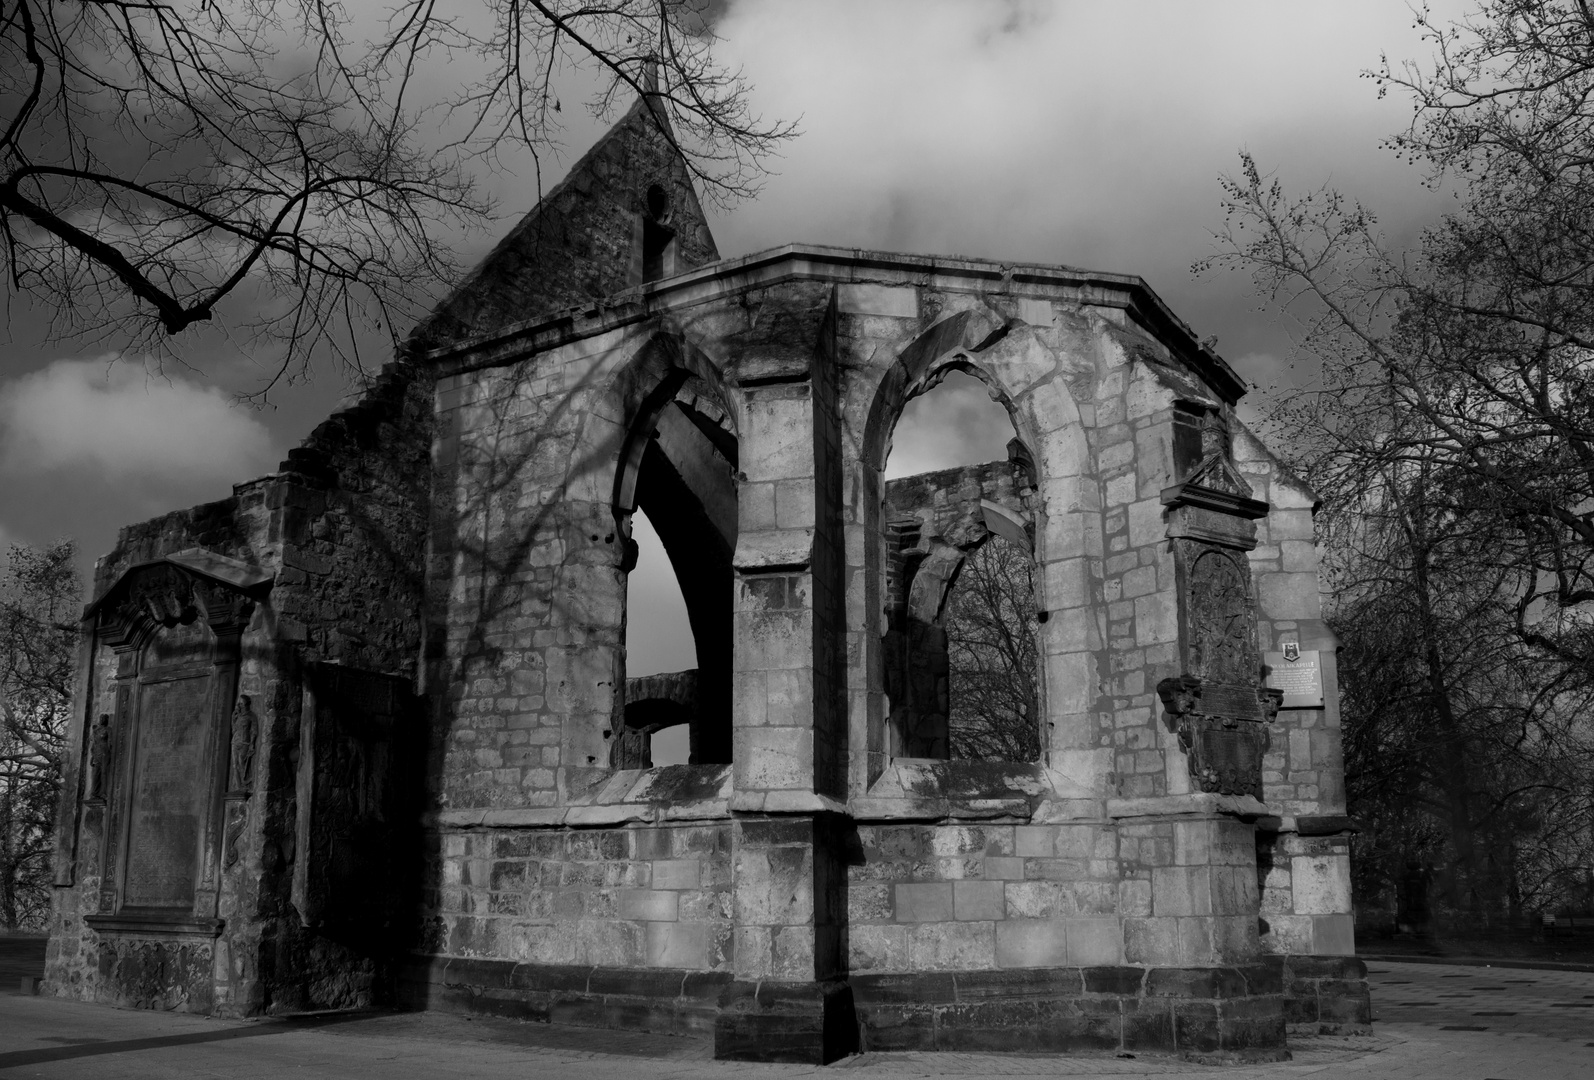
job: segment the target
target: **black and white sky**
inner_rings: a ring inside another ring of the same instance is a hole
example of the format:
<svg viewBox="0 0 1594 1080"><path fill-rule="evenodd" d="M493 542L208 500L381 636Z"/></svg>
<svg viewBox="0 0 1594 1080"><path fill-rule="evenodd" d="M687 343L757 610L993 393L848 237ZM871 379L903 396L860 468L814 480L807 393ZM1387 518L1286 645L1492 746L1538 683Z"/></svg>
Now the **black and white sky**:
<svg viewBox="0 0 1594 1080"><path fill-rule="evenodd" d="M1212 232L1222 224L1218 176L1235 170L1242 147L1296 190L1330 183L1376 208L1391 239L1408 240L1443 207L1443 199L1422 187L1422 174L1379 144L1410 119L1410 102L1396 95L1380 101L1373 81L1362 76L1381 56L1421 59L1429 53L1401 0L1092 0L1019 3L974 0L728 0L718 24L719 55L753 82L755 110L769 117L800 118L803 135L786 146L758 198L714 215L712 223L722 255L735 256L793 241L1081 266L1140 275L1260 391L1310 381L1310 370L1291 367L1289 322L1262 307L1240 274L1192 277L1189 264L1213 251ZM270 471L348 390L331 367L309 384L278 390L267 410L234 404L235 395L255 388L264 371L244 349L213 348L202 374L173 367L152 377L140 358L54 342L37 312L10 296L8 333L0 342L0 545L75 537L88 560L112 546L118 525L228 494L231 484ZM978 402L937 404L936 439L898 441L895 473L936 467L959 457L979 418ZM501 202L500 234L535 201L536 183L512 169L483 178ZM571 121L558 159L544 164L549 185L598 135L602 125L567 107ZM1439 22L1466 13L1469 3L1431 3ZM465 262L492 244L491 232L466 241Z"/></svg>

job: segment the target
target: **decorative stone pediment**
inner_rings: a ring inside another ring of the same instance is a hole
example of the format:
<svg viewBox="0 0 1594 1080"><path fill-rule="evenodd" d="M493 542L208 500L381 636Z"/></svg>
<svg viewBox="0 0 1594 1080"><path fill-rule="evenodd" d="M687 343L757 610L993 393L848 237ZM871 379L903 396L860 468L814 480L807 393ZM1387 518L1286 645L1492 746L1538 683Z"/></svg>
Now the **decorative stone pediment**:
<svg viewBox="0 0 1594 1080"><path fill-rule="evenodd" d="M271 588L272 575L250 564L195 547L129 568L85 610L85 619L94 619L102 642L119 649L136 647L158 628L169 629L203 619L216 634L240 633L252 614L255 601Z"/></svg>
<svg viewBox="0 0 1594 1080"><path fill-rule="evenodd" d="M1254 498L1252 488L1234 464L1228 424L1219 410L1198 404L1185 403L1176 416L1174 446L1175 468L1182 481L1161 490L1161 502L1170 509L1168 536L1193 538L1247 551L1256 545L1253 520L1267 516L1269 504Z"/></svg>

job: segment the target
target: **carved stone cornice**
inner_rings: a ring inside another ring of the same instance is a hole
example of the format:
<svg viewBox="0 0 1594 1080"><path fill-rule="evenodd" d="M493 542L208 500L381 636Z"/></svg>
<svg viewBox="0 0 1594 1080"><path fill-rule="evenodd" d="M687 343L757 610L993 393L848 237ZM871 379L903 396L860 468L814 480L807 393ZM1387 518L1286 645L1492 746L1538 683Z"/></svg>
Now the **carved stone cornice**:
<svg viewBox="0 0 1594 1080"><path fill-rule="evenodd" d="M1197 479L1193 479L1161 489L1161 500L1164 505L1173 508L1189 506L1210 510L1250 520L1260 519L1268 514L1270 507L1268 503L1251 497L1248 491L1244 494L1207 485Z"/></svg>
<svg viewBox="0 0 1594 1080"><path fill-rule="evenodd" d="M188 549L128 569L85 610L85 619L94 619L100 641L120 651L137 648L157 629L189 624L203 618L218 637L241 634L251 617L256 601L269 590L273 578L260 568L201 549Z"/></svg>

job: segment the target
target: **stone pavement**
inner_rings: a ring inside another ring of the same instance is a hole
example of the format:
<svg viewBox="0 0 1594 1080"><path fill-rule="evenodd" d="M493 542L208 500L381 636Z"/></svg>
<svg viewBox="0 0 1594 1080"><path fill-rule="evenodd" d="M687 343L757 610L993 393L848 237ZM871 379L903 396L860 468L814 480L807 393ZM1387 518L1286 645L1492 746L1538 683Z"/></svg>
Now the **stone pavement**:
<svg viewBox="0 0 1594 1080"><path fill-rule="evenodd" d="M864 1054L823 1068L713 1062L708 1040L558 1027L436 1014L363 1015L243 1022L123 1010L17 995L9 985L0 996L0 1077L76 1078L88 1075L131 1080L191 1076L250 1080L290 1074L306 1080L439 1080L547 1075L574 1080L795 1077L845 1069L864 1078L1025 1076L1074 1078L1140 1075L1248 1080L1584 1080L1594 1076L1594 973L1386 963L1372 965L1376 1030L1372 1037L1293 1039L1294 1060L1285 1064L1225 1068L1193 1065L1165 1058L1054 1057L977 1054Z"/></svg>

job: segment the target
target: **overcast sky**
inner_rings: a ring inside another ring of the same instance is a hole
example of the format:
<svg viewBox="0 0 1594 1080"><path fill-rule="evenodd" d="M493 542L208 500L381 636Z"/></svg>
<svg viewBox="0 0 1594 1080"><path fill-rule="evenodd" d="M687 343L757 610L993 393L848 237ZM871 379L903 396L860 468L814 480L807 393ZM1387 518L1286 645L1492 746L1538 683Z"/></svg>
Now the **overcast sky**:
<svg viewBox="0 0 1594 1080"><path fill-rule="evenodd" d="M713 218L721 254L735 256L793 241L1063 264L1141 275L1202 336L1217 335L1219 353L1256 386L1310 377L1287 369L1288 327L1258 305L1238 275L1193 279L1188 266L1212 250L1210 233L1221 224L1218 176L1234 170L1241 147L1298 189L1330 182L1375 207L1391 236L1408 239L1439 206L1416 171L1379 146L1411 113L1405 98L1380 99L1363 72L1381 57L1425 57L1407 7L1398 0L990 3L966 0L731 0L719 25L722 58L742 68L755 87L755 110L772 117L801 117L802 137L787 146L759 198ZM0 344L0 543L75 536L89 558L110 548L118 525L228 494L231 484L270 470L334 406L345 388L335 374L277 394L269 411L232 406L231 395L260 377L246 356L225 356L204 380L178 372L147 378L139 359L54 347L32 312L12 298L10 340ZM964 451L957 439L934 446L899 440L896 473L949 463ZM536 197L524 176L499 175L490 184L503 201L504 230ZM976 401L953 402L937 413L941 431L971 429L980 414ZM599 127L578 118L569 131L558 173L588 147ZM1434 3L1437 18L1471 5Z"/></svg>

